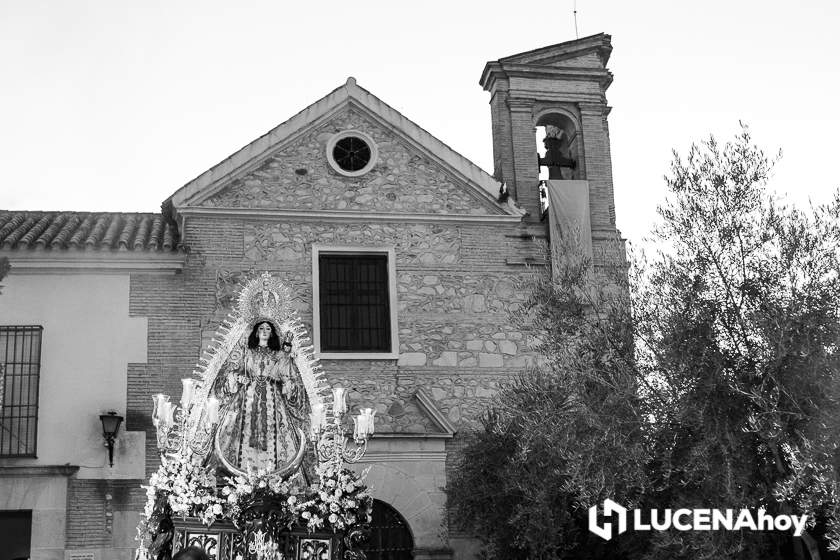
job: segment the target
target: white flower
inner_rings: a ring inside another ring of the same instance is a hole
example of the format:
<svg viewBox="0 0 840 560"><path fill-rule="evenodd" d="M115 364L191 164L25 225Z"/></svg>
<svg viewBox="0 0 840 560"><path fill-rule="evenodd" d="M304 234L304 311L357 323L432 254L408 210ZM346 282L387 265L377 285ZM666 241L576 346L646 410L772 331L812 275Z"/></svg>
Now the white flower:
<svg viewBox="0 0 840 560"><path fill-rule="evenodd" d="M334 523L336 522L338 518L337 518L336 514L332 513L329 517L328 519L330 523Z"/></svg>
<svg viewBox="0 0 840 560"><path fill-rule="evenodd" d="M331 503L329 507L330 511L334 512L338 512L340 508L339 508L338 504L334 503Z"/></svg>
<svg viewBox="0 0 840 560"><path fill-rule="evenodd" d="M294 495L288 497L287 501L289 505L293 505L296 503L297 499Z"/></svg>
<svg viewBox="0 0 840 560"><path fill-rule="evenodd" d="M307 511L303 511L300 516L304 519L310 519L312 514L311 513Z"/></svg>

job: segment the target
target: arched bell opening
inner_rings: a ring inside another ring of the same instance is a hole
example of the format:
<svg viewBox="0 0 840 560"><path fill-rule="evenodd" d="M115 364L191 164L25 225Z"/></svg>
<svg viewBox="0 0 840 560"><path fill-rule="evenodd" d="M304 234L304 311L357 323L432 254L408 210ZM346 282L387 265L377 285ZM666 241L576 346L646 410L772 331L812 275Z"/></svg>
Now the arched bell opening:
<svg viewBox="0 0 840 560"><path fill-rule="evenodd" d="M584 179L585 175L582 166L582 152L579 128L574 118L564 113L555 111L549 111L539 116L536 123L536 137L540 180L565 180Z"/></svg>
<svg viewBox="0 0 840 560"><path fill-rule="evenodd" d="M370 537L367 545L363 548L368 560L411 560L414 556L414 539L410 527L405 519L397 510L387 503L374 498L373 505Z"/></svg>

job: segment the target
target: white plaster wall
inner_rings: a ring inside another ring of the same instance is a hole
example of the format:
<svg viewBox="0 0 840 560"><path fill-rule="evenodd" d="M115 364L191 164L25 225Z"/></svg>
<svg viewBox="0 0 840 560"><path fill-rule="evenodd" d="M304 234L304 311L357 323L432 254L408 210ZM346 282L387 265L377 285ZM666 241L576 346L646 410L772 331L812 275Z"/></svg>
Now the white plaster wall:
<svg viewBox="0 0 840 560"><path fill-rule="evenodd" d="M65 476L51 477L46 476L29 478L0 478L0 510L32 510L32 537L30 550L32 560L60 560L64 558L65 531L67 488L67 480Z"/></svg>
<svg viewBox="0 0 840 560"><path fill-rule="evenodd" d="M127 392L127 363L147 361L147 319L129 317L129 274L15 274L13 268L0 295L0 325L43 325L37 445L37 458L13 460L15 465L80 465L79 478L144 478L144 432L125 432L125 425L121 427L115 451L114 469L108 466L99 414L113 410L125 416Z"/></svg>

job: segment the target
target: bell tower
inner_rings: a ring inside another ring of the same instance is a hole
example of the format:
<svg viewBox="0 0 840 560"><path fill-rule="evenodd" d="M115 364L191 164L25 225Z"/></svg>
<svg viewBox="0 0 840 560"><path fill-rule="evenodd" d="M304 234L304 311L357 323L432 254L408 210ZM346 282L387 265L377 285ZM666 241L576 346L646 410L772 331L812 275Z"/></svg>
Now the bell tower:
<svg viewBox="0 0 840 560"><path fill-rule="evenodd" d="M509 194L529 213L525 221L538 223L542 217L541 193L551 190L580 201L580 207L573 211L586 213L591 231L588 244L595 252L593 259L598 266L600 242L616 235L612 171L607 117L610 111L605 94L612 81L612 75L606 67L612 48L610 36L603 33L506 57L486 64L479 83L490 93L495 178L507 184ZM545 154L540 156L537 145L537 128L544 132ZM541 169L545 180L540 180Z"/></svg>

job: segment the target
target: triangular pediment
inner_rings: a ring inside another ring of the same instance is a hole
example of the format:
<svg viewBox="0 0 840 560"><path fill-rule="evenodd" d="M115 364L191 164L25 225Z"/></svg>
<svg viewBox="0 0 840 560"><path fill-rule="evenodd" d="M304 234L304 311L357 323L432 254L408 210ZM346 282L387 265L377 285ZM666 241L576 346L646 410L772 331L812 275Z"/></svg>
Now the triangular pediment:
<svg viewBox="0 0 840 560"><path fill-rule="evenodd" d="M609 35L602 33L575 40L561 43L513 55L499 59L501 64L519 64L535 66L564 67L597 68L601 69L605 68L612 49Z"/></svg>
<svg viewBox="0 0 840 560"><path fill-rule="evenodd" d="M433 399L422 389L417 388L412 398L399 397L385 403L386 411L377 417L378 424L377 433L384 434L427 437L446 439L452 438L458 431L449 419L438 407Z"/></svg>
<svg viewBox="0 0 840 560"><path fill-rule="evenodd" d="M501 183L357 84L351 77L345 84L184 186L163 204L175 213L182 208L239 208L264 210L387 213L470 215L519 215L518 209L496 201ZM376 145L375 166L359 177L345 177L330 166L327 156L327 146L333 136L343 131L359 131Z"/></svg>
<svg viewBox="0 0 840 560"><path fill-rule="evenodd" d="M486 63L479 82L485 90L494 91L497 87L515 89L511 82L512 78L519 78L519 83L527 83L532 89L534 81L576 80L593 81L599 83L604 92L612 82L612 75L606 68L612 49L610 36L602 33L509 56Z"/></svg>

